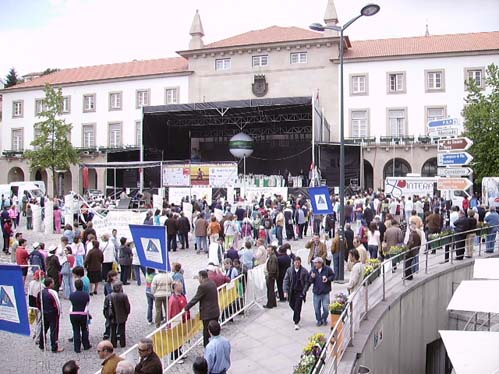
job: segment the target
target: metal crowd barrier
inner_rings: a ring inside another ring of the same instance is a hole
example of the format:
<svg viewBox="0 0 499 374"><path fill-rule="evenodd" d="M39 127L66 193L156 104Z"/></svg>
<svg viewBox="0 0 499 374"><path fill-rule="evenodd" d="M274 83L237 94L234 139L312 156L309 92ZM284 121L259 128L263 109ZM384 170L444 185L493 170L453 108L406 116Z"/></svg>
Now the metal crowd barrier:
<svg viewBox="0 0 499 374"><path fill-rule="evenodd" d="M478 247L478 257L484 255L487 247L497 251L498 247L497 234L499 226L492 226L449 235L428 241L417 256L419 261L413 264L414 257L409 257L407 251L387 259L380 264L379 271L375 271L365 278L359 288L349 295L349 299L345 308L330 333L315 365L309 374L336 374L341 360L348 346L352 346L354 336L359 329L361 321L366 318L369 312L389 295L396 286L401 284L406 285L409 281L405 275L405 270L408 266L412 266L413 276L419 274L427 274L447 263L453 264L460 257L461 249L464 255L466 241L462 239L469 234L475 234L478 238L478 245L473 241L473 257L475 257L475 247ZM411 265L405 266L410 261Z"/></svg>
<svg viewBox="0 0 499 374"><path fill-rule="evenodd" d="M196 347L202 344L203 338L202 334L203 326L198 314L199 305L190 310L190 316L184 311L168 320L145 337L153 339L154 350L160 358L163 366L163 371L166 372L186 357L186 355ZM218 300L220 311L219 323L223 325L249 310L253 306L258 305L260 299L263 292L261 288L261 281L264 264L238 276L230 282L218 287ZM119 356L137 365L140 360L137 343ZM101 373L100 369L96 374Z"/></svg>

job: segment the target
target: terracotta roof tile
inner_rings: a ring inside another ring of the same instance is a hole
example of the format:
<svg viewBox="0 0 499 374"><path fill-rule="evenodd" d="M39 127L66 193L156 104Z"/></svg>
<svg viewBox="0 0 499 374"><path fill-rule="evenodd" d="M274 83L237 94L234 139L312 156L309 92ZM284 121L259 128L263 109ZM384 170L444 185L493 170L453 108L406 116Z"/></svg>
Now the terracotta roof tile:
<svg viewBox="0 0 499 374"><path fill-rule="evenodd" d="M181 57L168 58L148 60L138 60L130 62L81 67L65 69L40 77L28 82L22 83L8 88L13 89L35 87L43 86L47 83L52 85L94 81L99 80L124 78L183 72L188 71L188 65L187 60Z"/></svg>
<svg viewBox="0 0 499 374"><path fill-rule="evenodd" d="M293 41L305 40L321 38L322 37L322 33L296 27L288 27L272 26L267 28L258 30L254 30L205 45L205 48L215 48L237 46L260 44Z"/></svg>
<svg viewBox="0 0 499 374"><path fill-rule="evenodd" d="M345 52L345 59L369 58L399 56L432 54L458 52L483 51L499 51L499 31L493 32L472 33L462 34L436 35L427 36L402 38L370 40L358 41L351 41L352 47Z"/></svg>

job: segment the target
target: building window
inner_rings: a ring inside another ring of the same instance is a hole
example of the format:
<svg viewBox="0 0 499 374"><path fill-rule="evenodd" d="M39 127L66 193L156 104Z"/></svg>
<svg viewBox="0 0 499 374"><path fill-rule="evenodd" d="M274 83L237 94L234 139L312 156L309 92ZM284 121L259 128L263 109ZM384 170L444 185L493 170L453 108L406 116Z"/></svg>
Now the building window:
<svg viewBox="0 0 499 374"><path fill-rule="evenodd" d="M368 93L368 75L366 74L356 74L350 76L350 94L353 95L367 95Z"/></svg>
<svg viewBox="0 0 499 374"><path fill-rule="evenodd" d="M135 121L135 135L136 145L139 146L142 144L142 122L140 121Z"/></svg>
<svg viewBox="0 0 499 374"><path fill-rule="evenodd" d="M150 105L150 101L149 103L150 97L150 90L137 90L136 93L136 108L139 109L145 106L146 106Z"/></svg>
<svg viewBox="0 0 499 374"><path fill-rule="evenodd" d="M268 55L259 55L257 56L253 56L252 59L252 66L255 67L260 67L267 66L268 64Z"/></svg>
<svg viewBox="0 0 499 374"><path fill-rule="evenodd" d="M423 164L421 172L421 176L424 177L433 177L437 176L438 172L438 165L437 158L435 157L428 160Z"/></svg>
<svg viewBox="0 0 499 374"><path fill-rule="evenodd" d="M109 147L112 148L121 147L122 145L122 123L111 123L109 124L108 143Z"/></svg>
<svg viewBox="0 0 499 374"><path fill-rule="evenodd" d="M82 126L82 147L85 148L91 148L95 147L95 124L85 124L83 125Z"/></svg>
<svg viewBox="0 0 499 374"><path fill-rule="evenodd" d="M405 93L406 91L406 85L405 72L394 72L392 73L387 73L387 91L389 94L396 93Z"/></svg>
<svg viewBox="0 0 499 374"><path fill-rule="evenodd" d="M23 100L19 100L17 101L13 101L13 110L12 114L13 118L19 118L23 117Z"/></svg>
<svg viewBox="0 0 499 374"><path fill-rule="evenodd" d="M62 113L65 114L69 114L71 111L71 97L69 96L64 96L63 98Z"/></svg>
<svg viewBox="0 0 499 374"><path fill-rule="evenodd" d="M388 109L388 136L396 137L407 136L407 109L402 108L400 109Z"/></svg>
<svg viewBox="0 0 499 374"><path fill-rule="evenodd" d="M444 70L426 70L425 73L425 78L426 92L439 92L445 91L445 83Z"/></svg>
<svg viewBox="0 0 499 374"><path fill-rule="evenodd" d="M45 110L45 106L43 100L44 99L36 99L35 102L35 115L37 116Z"/></svg>
<svg viewBox="0 0 499 374"><path fill-rule="evenodd" d="M83 95L83 112L95 112L96 108L96 95L94 94Z"/></svg>
<svg viewBox="0 0 499 374"><path fill-rule="evenodd" d="M112 92L110 93L109 94L109 109L110 111L117 110L121 110L122 108L122 93L120 92Z"/></svg>
<svg viewBox="0 0 499 374"><path fill-rule="evenodd" d="M23 151L24 149L24 130L22 129L12 129L12 145L12 150L15 151Z"/></svg>
<svg viewBox="0 0 499 374"><path fill-rule="evenodd" d="M351 136L355 138L364 138L369 136L368 110L351 110Z"/></svg>
<svg viewBox="0 0 499 374"><path fill-rule="evenodd" d="M215 70L219 71L224 70L230 70L231 66L231 59L229 58L226 58L222 59L216 59L215 62Z"/></svg>
<svg viewBox="0 0 499 374"><path fill-rule="evenodd" d="M426 124L430 121L442 120L442 119L446 118L446 108L445 106L441 106L439 107L427 107L425 108L426 116Z"/></svg>
<svg viewBox="0 0 499 374"><path fill-rule="evenodd" d="M165 102L167 105L170 104L177 104L178 102L178 97L179 89L177 88L166 88L165 91Z"/></svg>
<svg viewBox="0 0 499 374"><path fill-rule="evenodd" d="M474 80L476 84L479 88L484 88L485 86L484 82L485 70L482 66L477 68L466 68L465 71L465 81L468 82L471 80Z"/></svg>
<svg viewBox="0 0 499 374"><path fill-rule="evenodd" d="M294 53L290 53L290 63L293 64L306 64L307 62L307 52L292 52Z"/></svg>

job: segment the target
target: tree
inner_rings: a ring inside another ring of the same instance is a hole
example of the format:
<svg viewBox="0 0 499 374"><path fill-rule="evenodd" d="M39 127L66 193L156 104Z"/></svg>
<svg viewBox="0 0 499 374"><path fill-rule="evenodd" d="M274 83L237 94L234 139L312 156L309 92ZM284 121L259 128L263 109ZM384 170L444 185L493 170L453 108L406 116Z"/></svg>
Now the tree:
<svg viewBox="0 0 499 374"><path fill-rule="evenodd" d="M15 69L12 67L6 77L5 86L5 88L7 88L15 85L21 82L20 81L20 80Z"/></svg>
<svg viewBox="0 0 499 374"><path fill-rule="evenodd" d="M79 160L78 153L70 141L70 136L72 125L65 122L65 120L60 118L63 106L63 98L61 89L55 89L47 83L44 90L45 94L43 101L43 110L37 116L42 120L34 125L34 130L36 134L35 138L31 143L33 150L25 151L25 156L29 161L31 170L42 168L49 169L52 171L53 193L55 197L57 193L56 175L58 170L68 170L71 164L76 164Z"/></svg>
<svg viewBox="0 0 499 374"><path fill-rule="evenodd" d="M499 142L499 69L497 65L491 64L486 68L485 89L481 88L475 80L471 79L466 83L468 88L469 92L465 100L465 105L462 114L465 120L465 135L473 140L473 144L469 151L474 158L473 165L474 174L475 178L480 179L487 176L499 176L499 150L497 146Z"/></svg>
<svg viewBox="0 0 499 374"><path fill-rule="evenodd" d="M41 74L41 76L47 75L53 73L53 72L57 72L61 70L57 68L48 68L44 70Z"/></svg>

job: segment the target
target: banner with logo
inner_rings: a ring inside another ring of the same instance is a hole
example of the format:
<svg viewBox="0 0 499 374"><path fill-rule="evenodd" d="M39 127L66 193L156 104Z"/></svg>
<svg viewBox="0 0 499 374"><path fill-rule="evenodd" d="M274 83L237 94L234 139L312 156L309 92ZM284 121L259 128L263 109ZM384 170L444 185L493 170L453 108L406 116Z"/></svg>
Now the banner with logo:
<svg viewBox="0 0 499 374"><path fill-rule="evenodd" d="M130 230L137 252L141 265L147 267L165 271L171 271L171 267L167 250L166 226L140 225L129 225Z"/></svg>
<svg viewBox="0 0 499 374"><path fill-rule="evenodd" d="M22 270L20 266L10 265L0 265L0 330L28 336L30 335L30 331L26 299L24 289Z"/></svg>
<svg viewBox="0 0 499 374"><path fill-rule="evenodd" d="M144 220L147 212L137 212L130 210L115 210L113 211L109 211L106 216L101 216L95 215L92 221L95 230L97 234L97 238L100 238L103 234L107 234L111 235L113 229L117 229L117 237L124 237L130 240L131 236L129 225L132 224L141 224Z"/></svg>
<svg viewBox="0 0 499 374"><path fill-rule="evenodd" d="M333 213L333 208L329 192L328 187L324 186L322 187L313 187L308 189L310 196L311 203L312 207L313 214L329 214Z"/></svg>
<svg viewBox="0 0 499 374"><path fill-rule="evenodd" d="M190 164L164 164L162 170L162 178L163 186L168 187L179 187L200 186L218 188L232 187L236 184L238 177L238 168L237 163L194 163Z"/></svg>
<svg viewBox="0 0 499 374"><path fill-rule="evenodd" d="M163 165L162 176L163 186L190 186L190 169L189 165L168 165Z"/></svg>

